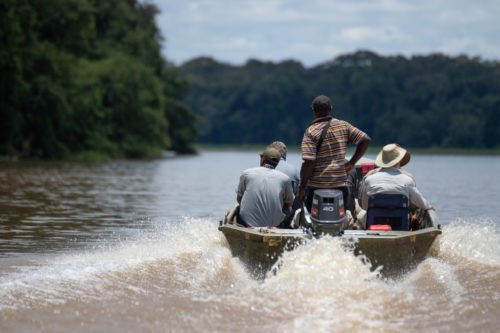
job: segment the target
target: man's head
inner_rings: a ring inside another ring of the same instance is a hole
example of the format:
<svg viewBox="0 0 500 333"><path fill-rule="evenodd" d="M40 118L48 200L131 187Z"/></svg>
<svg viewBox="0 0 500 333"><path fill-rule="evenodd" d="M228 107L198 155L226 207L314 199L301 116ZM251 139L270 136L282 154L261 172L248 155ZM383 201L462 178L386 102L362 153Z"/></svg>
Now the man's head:
<svg viewBox="0 0 500 333"><path fill-rule="evenodd" d="M384 146L377 156L375 162L378 167L386 168L393 167L400 167L406 165L410 161L411 155L403 148L398 145L393 143L394 144L389 144Z"/></svg>
<svg viewBox="0 0 500 333"><path fill-rule="evenodd" d="M261 165L268 164L273 166L273 168L277 166L280 160L281 156L278 150L274 148L267 148L260 154L261 160L260 166Z"/></svg>
<svg viewBox="0 0 500 333"><path fill-rule="evenodd" d="M316 97L315 97L313 101L312 102L311 107L316 117L320 117L329 115L332 109L332 104L330 98L324 95L320 95Z"/></svg>
<svg viewBox="0 0 500 333"><path fill-rule="evenodd" d="M280 154L282 159L286 160L287 151L287 147L286 146L283 142L280 141L276 141L267 146L269 147L267 148L274 148L279 151Z"/></svg>

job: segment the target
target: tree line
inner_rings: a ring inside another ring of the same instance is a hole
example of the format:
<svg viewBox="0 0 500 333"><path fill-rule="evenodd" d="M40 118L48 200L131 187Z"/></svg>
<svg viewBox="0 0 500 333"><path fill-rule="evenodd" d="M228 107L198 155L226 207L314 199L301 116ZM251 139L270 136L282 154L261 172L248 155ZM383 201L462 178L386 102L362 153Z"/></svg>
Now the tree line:
<svg viewBox="0 0 500 333"><path fill-rule="evenodd" d="M0 155L24 158L74 158L79 156L136 157L158 156L167 148L182 153L192 152L196 138L195 117L182 102L181 98L187 87L174 68L160 54L162 37L155 22L157 8L149 3L137 0L2 0L0 7Z"/></svg>
<svg viewBox="0 0 500 333"><path fill-rule="evenodd" d="M278 139L288 144L298 145L301 141L304 129L312 119L310 104L315 95L324 94L332 99L334 116L348 121L372 136L374 146L395 142L410 147L435 147L490 148L500 146L500 62L462 56L452 57L441 54L408 57L400 56L381 56L369 51L360 51L340 56L332 60L307 69L299 62L291 60L278 63L251 60L240 66L222 63L207 57L196 58L182 65L178 70L190 84L190 89L183 99L189 108L203 119L198 126L200 142L211 143L238 144L248 143L265 144Z"/></svg>
<svg viewBox="0 0 500 333"><path fill-rule="evenodd" d="M0 5L0 155L27 158L69 158L90 156L127 157L159 156L166 148L182 153L193 152L197 135L202 143L247 144L264 144L277 139L293 145L299 145L304 129L311 120L310 102L317 94L325 94L333 100L334 116L348 121L368 133L378 146L393 141L409 147L436 147L491 148L500 146L500 63L462 56L454 57L438 54L411 57L395 56L383 57L367 50L337 57L331 61L309 68L294 60L277 63L252 60L241 66L230 65L205 57L193 59L176 68L161 56L162 37L155 22L158 11L154 5L137 0L3 0Z"/></svg>

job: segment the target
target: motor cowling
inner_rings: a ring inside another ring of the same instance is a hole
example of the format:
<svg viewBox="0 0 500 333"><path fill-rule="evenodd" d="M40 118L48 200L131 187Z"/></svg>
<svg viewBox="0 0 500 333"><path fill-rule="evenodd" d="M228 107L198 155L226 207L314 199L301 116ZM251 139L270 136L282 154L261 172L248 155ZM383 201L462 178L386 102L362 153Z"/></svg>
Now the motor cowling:
<svg viewBox="0 0 500 333"><path fill-rule="evenodd" d="M313 228L317 233L336 234L341 234L348 224L348 218L345 210L342 191L331 189L315 190L313 197L310 215Z"/></svg>

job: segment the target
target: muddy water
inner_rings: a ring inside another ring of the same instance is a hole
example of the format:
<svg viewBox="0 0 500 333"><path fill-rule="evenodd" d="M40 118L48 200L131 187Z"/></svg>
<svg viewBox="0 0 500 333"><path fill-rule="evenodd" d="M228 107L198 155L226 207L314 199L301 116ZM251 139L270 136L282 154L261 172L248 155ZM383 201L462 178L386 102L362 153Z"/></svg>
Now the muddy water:
<svg viewBox="0 0 500 333"><path fill-rule="evenodd" d="M224 238L217 230L218 219L235 200L235 191L240 171L258 163L258 153L205 152L195 157L136 162L82 163L0 163L0 332L247 332L262 331L321 332L417 332L497 332L500 322L500 215L497 209L500 181L494 171L500 170L500 157L414 156L408 168L416 177L421 192L437 207L443 227L443 233L435 247L437 254L428 258L414 271L395 280L382 279L359 259L344 250L336 239L329 237L313 241L281 257L280 270L263 281L253 280L238 259L232 257ZM298 165L300 156L292 153L288 160Z"/></svg>

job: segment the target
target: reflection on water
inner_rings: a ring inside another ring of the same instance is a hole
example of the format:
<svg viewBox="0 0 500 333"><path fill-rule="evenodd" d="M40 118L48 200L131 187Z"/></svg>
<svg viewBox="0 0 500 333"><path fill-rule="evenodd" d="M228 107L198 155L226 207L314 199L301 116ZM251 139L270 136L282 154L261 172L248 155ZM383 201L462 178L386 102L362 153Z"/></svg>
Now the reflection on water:
<svg viewBox="0 0 500 333"><path fill-rule="evenodd" d="M414 156L409 168L416 177L419 188L438 209L444 228L438 244L439 254L426 260L414 271L398 280L382 280L357 258L342 249L336 239L329 237L312 242L284 255L277 273L260 282L252 279L238 259L232 257L223 236L217 230L217 220L235 200L235 189L241 170L258 164L258 155L254 153L206 152L199 156L156 161L93 163L0 163L0 331L82 331L120 332L125 331L290 331L294 332L369 331L399 332L406 331L495 332L500 323L500 284L499 215L491 201L497 194L498 178L491 175L500 167L499 158L471 157ZM298 166L299 156L292 153L288 160Z"/></svg>
<svg viewBox="0 0 500 333"><path fill-rule="evenodd" d="M75 243L91 241L96 238L112 238L114 233L113 228L125 224L129 227L137 223L148 214L149 202L153 202L156 198L159 188L153 181L158 162L120 162L96 164L54 163L40 162L36 163L5 163L1 165L0 182L0 234L0 253L32 252L57 250Z"/></svg>

